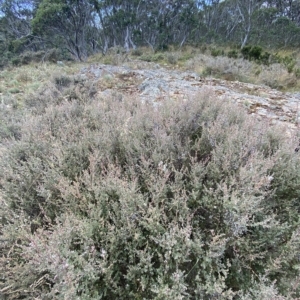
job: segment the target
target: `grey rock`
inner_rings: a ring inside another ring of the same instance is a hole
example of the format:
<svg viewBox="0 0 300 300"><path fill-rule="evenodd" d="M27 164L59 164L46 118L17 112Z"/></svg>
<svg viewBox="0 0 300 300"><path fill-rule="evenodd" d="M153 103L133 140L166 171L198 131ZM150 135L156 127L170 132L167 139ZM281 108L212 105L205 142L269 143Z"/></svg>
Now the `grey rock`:
<svg viewBox="0 0 300 300"><path fill-rule="evenodd" d="M177 70L172 70L166 69L156 64L143 62L136 62L132 61L125 66L95 65L82 69L81 73L97 78L104 77L117 79L122 75L134 76L133 84L136 82L134 89L131 88L127 90L135 93L144 102L149 102L156 106L159 105L157 100L162 101L165 99L178 99L185 102L188 97L204 90L208 90L215 94L217 98L224 99L224 101L232 101L244 107L260 119L269 119L272 124L283 123L287 124L288 130L295 130L295 121L300 122L300 106L300 93L285 93L278 91L266 86L246 83L235 81L229 81L213 78L202 78L196 73L187 71L181 72Z"/></svg>

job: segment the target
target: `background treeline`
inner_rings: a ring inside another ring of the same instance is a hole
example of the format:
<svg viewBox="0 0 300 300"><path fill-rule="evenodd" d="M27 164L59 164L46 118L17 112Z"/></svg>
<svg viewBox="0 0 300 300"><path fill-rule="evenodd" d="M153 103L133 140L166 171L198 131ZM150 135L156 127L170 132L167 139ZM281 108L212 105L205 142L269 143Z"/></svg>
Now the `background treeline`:
<svg viewBox="0 0 300 300"><path fill-rule="evenodd" d="M110 47L121 46L127 50L142 46L148 46L156 50L166 49L169 45L182 46L187 44L195 46L203 43L230 44L236 45L242 48L248 44L259 45L265 47L298 47L300 43L300 0L270 0L266 1L258 0L179 0L175 1L165 0L1 0L0 5L0 49L2 65L18 55L27 51L39 52L42 58L54 54L49 53L49 49L59 49L64 58L71 57L77 60L85 60L89 55L100 52L105 53Z"/></svg>

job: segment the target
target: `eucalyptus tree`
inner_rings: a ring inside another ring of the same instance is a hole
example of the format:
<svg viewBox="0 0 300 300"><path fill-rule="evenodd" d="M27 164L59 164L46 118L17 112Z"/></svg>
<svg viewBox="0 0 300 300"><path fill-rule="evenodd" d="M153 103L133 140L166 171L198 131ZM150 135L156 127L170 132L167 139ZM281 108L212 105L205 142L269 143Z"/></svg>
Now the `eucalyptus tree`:
<svg viewBox="0 0 300 300"><path fill-rule="evenodd" d="M289 18L292 22L295 22L299 27L300 23L300 1L298 0L268 0L267 3L269 5L276 8L276 9L280 15L280 16Z"/></svg>
<svg viewBox="0 0 300 300"><path fill-rule="evenodd" d="M220 0L202 0L197 2L197 6L200 12L200 16L199 14L201 25L205 27L208 32L215 31L217 32L217 29L219 24L221 20L220 19Z"/></svg>
<svg viewBox="0 0 300 300"><path fill-rule="evenodd" d="M31 28L30 23L33 16L34 7L36 2L32 0L5 0L0 3L1 4L0 9L7 23L7 27L6 29L10 34L19 38L23 37L27 35L31 34Z"/></svg>
<svg viewBox="0 0 300 300"><path fill-rule="evenodd" d="M136 47L135 41L135 34L139 29L140 21L139 19L143 13L143 8L146 1L140 0L123 1L117 0L103 0L98 2L96 6L102 32L103 32L105 43L108 46L123 46L128 49Z"/></svg>
<svg viewBox="0 0 300 300"><path fill-rule="evenodd" d="M38 7L35 15L32 21L32 25L33 33L40 36L51 43L58 47L64 47L77 60L85 60L88 56L93 38L95 12L95 1L85 0L42 0Z"/></svg>
<svg viewBox="0 0 300 300"><path fill-rule="evenodd" d="M267 1L263 1L263 3L257 14L259 16L253 23L253 28L251 40L255 42L273 47L298 47L300 43L300 0L269 0Z"/></svg>
<svg viewBox="0 0 300 300"><path fill-rule="evenodd" d="M125 1L115 0L98 1L98 14L102 29L105 33L106 39L112 46L120 45L127 49L134 48L138 45L147 45L153 48L162 48L167 45L172 44L176 44L183 45L188 39L194 27L196 21L197 9L196 1L192 0L180 0L176 1L164 0L130 0Z"/></svg>
<svg viewBox="0 0 300 300"><path fill-rule="evenodd" d="M6 41L9 45L10 50L14 52L18 52L25 49L30 50L37 50L35 37L32 35L31 22L35 13L35 11L39 1L37 0L4 0L0 2L0 12L2 16L2 25L0 30Z"/></svg>
<svg viewBox="0 0 300 300"><path fill-rule="evenodd" d="M216 29L219 34L223 34L226 40L231 40L239 43L243 47L247 44L260 17L260 10L263 6L264 0L225 0L227 1L220 2L218 6L219 11Z"/></svg>
<svg viewBox="0 0 300 300"><path fill-rule="evenodd" d="M76 60L85 60L87 56L95 52L101 51L105 53L109 47L120 46L127 50L141 46L149 46L155 49L163 49L170 45L197 44L203 42L214 42L219 41L224 43L233 42L243 47L249 43L254 44L258 43L282 46L299 45L300 7L300 0L155 0L0 0L1 36L1 48L5 45L16 53L26 50L37 50L49 47L65 48Z"/></svg>

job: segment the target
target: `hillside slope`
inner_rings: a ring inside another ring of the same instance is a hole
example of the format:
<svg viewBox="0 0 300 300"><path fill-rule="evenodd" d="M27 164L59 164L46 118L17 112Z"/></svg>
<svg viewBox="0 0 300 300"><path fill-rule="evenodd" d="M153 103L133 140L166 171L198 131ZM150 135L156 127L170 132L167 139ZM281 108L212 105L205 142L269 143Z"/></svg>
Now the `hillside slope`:
<svg viewBox="0 0 300 300"><path fill-rule="evenodd" d="M256 299L267 300L300 299L299 251L300 247L300 179L299 134L297 130L299 93L283 93L263 86L198 76L195 72L176 70L156 64L132 60L120 66L105 65L97 63L74 66L51 66L53 73L47 73L44 65L36 65L34 69L14 69L14 77L11 81L17 86L9 92L2 89L0 111L0 296L5 300L27 299L76 299L80 300L143 299L167 300ZM34 81L34 72L44 73L37 87ZM18 87L14 78L23 79L23 88ZM10 83L1 81L2 88Z"/></svg>

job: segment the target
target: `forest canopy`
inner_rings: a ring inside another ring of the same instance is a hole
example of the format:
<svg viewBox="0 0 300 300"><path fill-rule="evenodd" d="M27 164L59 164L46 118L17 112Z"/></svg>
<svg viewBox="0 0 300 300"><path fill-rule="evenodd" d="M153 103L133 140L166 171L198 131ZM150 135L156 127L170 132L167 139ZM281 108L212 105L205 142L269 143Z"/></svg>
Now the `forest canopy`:
<svg viewBox="0 0 300 300"><path fill-rule="evenodd" d="M101 52L105 53L111 47L120 46L127 50L142 46L147 46L155 50L162 50L171 45L177 46L190 45L196 46L203 43L225 44L232 44L237 45L241 48L249 44L275 48L282 47L298 47L300 43L300 0L270 0L266 1L258 0L181 0L175 1L163 0L3 0L0 3L0 50L7 59L25 51L37 51L54 48L60 49L64 53L77 60L84 60L90 55Z"/></svg>

